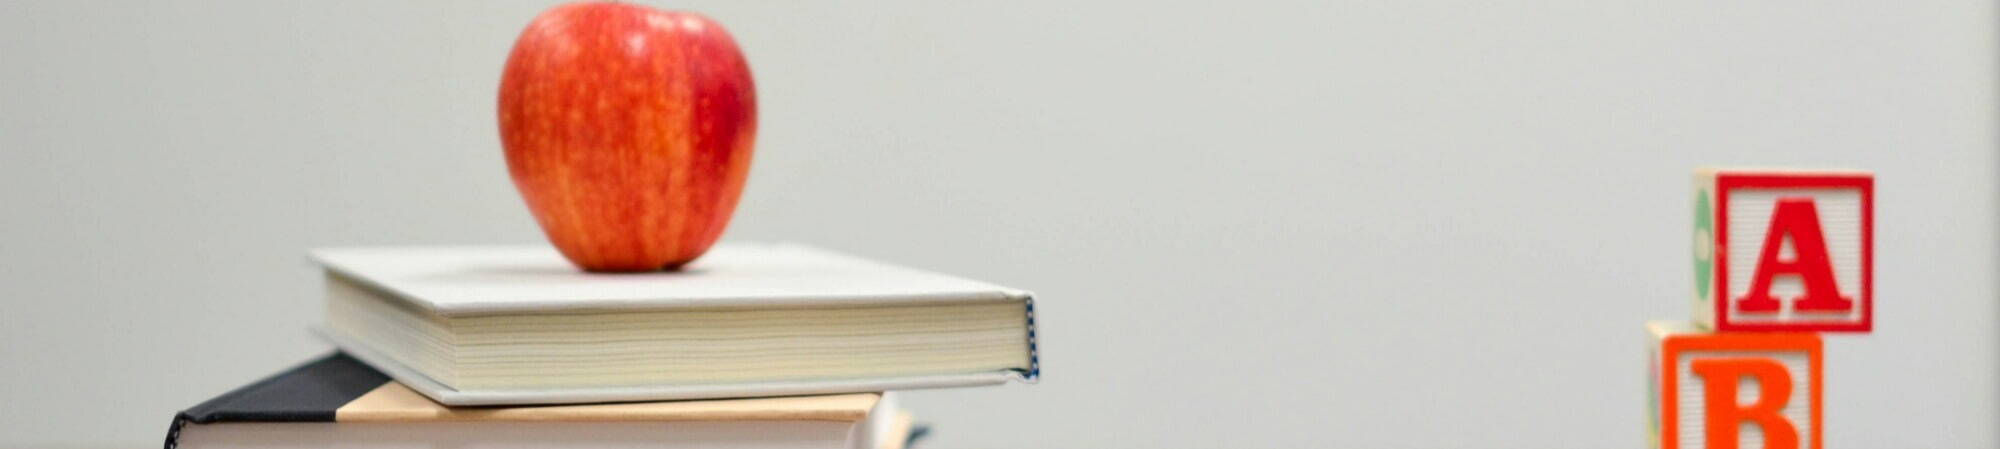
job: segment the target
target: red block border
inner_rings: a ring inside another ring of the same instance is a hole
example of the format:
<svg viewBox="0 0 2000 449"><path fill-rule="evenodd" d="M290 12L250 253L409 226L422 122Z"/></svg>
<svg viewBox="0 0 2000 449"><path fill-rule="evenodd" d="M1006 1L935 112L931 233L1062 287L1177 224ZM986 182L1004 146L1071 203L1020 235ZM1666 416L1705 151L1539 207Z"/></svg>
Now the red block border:
<svg viewBox="0 0 2000 449"><path fill-rule="evenodd" d="M1873 313L1872 300L1873 201L1874 185L1872 174L1822 174L1730 173L1716 173L1717 193L1717 221L1715 241L1716 266L1714 299L1715 309L1715 327L1717 331L1811 331L1872 332ZM1859 303L1861 313L1860 322L1731 323L1729 314L1727 241L1729 235L1728 218L1730 192L1739 188L1858 188L1861 196L1861 284Z"/></svg>

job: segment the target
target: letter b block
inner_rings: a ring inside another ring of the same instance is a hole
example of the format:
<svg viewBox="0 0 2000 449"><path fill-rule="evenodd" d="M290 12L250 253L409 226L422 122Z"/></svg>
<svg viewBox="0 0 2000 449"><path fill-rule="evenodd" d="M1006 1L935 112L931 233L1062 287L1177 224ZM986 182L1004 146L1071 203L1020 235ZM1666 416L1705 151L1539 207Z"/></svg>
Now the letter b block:
<svg viewBox="0 0 2000 449"><path fill-rule="evenodd" d="M1817 333L1710 333L1687 323L1653 323L1647 324L1654 338L1651 368L1651 414L1656 447L1664 449L1821 449L1822 351Z"/></svg>
<svg viewBox="0 0 2000 449"><path fill-rule="evenodd" d="M1695 174L1694 272L1694 320L1705 327L1721 331L1834 331L1869 332L1872 328L1872 174L1860 171L1755 170L1703 169Z"/></svg>

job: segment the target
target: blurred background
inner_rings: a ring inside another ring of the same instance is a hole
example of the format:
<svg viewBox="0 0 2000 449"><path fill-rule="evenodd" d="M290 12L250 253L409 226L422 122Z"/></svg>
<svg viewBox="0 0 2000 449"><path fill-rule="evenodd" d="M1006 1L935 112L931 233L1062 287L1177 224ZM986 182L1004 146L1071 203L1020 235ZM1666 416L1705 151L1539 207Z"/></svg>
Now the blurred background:
<svg viewBox="0 0 2000 449"><path fill-rule="evenodd" d="M926 447L1642 447L1645 443L1645 320L1688 316L1691 168L1708 163L1853 167L1877 171L1877 318L1873 335L1827 337L1826 447L1986 448L2000 445L2000 246L2000 12L1993 1L1814 2L1556 0L1531 2L837 2L645 1L709 14L732 30L751 60L762 104L756 163L728 240L790 240L1035 290L1041 298L1046 379L1039 385L911 393L906 403L937 429ZM505 173L493 112L500 68L517 32L551 2L74 2L4 0L0 16L0 447L153 447L177 410L329 350L304 330L319 320L320 280L303 253L315 246L543 242Z"/></svg>

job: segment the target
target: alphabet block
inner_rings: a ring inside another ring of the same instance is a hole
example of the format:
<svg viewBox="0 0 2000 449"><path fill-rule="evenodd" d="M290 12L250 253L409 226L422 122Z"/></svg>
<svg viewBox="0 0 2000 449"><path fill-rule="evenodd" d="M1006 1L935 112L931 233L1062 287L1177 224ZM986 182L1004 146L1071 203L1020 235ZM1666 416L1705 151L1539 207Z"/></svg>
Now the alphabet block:
<svg viewBox="0 0 2000 449"><path fill-rule="evenodd" d="M1654 338L1650 368L1651 417L1655 447L1666 449L1822 449L1822 343L1817 333L1711 333L1688 323L1653 322L1647 325Z"/></svg>
<svg viewBox="0 0 2000 449"><path fill-rule="evenodd" d="M1872 216L1873 174L1864 171L1838 170L1702 169L1695 173L1694 268L1694 322L1719 331L1826 331L1869 332L1872 328Z"/></svg>

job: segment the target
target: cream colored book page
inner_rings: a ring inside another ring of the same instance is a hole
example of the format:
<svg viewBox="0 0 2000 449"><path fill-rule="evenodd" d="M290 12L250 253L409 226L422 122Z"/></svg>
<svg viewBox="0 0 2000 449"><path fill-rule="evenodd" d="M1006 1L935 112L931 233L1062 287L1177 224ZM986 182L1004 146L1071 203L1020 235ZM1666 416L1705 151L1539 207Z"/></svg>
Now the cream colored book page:
<svg viewBox="0 0 2000 449"><path fill-rule="evenodd" d="M873 393L746 399L650 402L573 405L495 407L450 407L439 404L397 382L388 383L336 409L336 422L530 421L587 422L745 421L838 421L857 422L865 418L881 396Z"/></svg>

